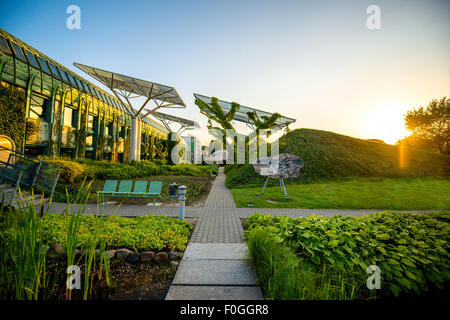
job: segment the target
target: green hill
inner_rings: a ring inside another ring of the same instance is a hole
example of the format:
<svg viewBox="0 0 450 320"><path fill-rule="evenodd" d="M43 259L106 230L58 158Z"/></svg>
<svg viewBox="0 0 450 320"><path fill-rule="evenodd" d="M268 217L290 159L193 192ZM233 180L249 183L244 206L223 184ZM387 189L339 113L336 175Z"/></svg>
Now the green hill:
<svg viewBox="0 0 450 320"><path fill-rule="evenodd" d="M338 134L332 132L310 129L296 129L280 138L280 153L291 153L299 156L305 165L298 179L288 179L292 183L310 182L319 180L340 179L351 177L406 177L429 176L449 176L450 157L421 150L404 147L355 138ZM228 187L237 187L242 185L261 184L263 179L255 173L251 165L242 165L238 166L227 166L227 174L226 183ZM272 185L278 182L272 179Z"/></svg>

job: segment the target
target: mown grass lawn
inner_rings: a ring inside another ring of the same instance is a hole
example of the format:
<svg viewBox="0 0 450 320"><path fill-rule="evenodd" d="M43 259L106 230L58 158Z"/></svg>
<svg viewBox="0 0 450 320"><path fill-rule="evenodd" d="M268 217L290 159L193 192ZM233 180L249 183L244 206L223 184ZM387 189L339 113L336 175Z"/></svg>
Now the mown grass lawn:
<svg viewBox="0 0 450 320"><path fill-rule="evenodd" d="M326 209L374 209L397 210L450 210L450 180L446 178L355 178L350 180L325 182L306 184L286 184L288 196L293 201L283 201L284 196L278 186L267 187L263 195L257 196L256 194L261 192L262 187L234 188L231 192L238 207L248 207L250 203L257 208L303 208Z"/></svg>

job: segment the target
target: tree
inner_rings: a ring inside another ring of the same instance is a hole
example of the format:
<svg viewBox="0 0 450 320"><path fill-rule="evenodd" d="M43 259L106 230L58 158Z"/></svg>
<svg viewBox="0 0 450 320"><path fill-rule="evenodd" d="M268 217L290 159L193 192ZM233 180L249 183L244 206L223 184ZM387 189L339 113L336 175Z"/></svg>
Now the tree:
<svg viewBox="0 0 450 320"><path fill-rule="evenodd" d="M273 128L276 122L281 116L278 112L273 114L269 117L265 116L261 116L261 118L257 115L256 111L252 111L254 112L248 112L247 115L249 119L253 124L255 128L256 138L256 142L259 147L260 135L261 130L268 130ZM257 148L257 156L259 159L259 148Z"/></svg>
<svg viewBox="0 0 450 320"><path fill-rule="evenodd" d="M240 107L239 103L232 102L230 110L226 115L218 102L218 98L212 96L210 104L206 103L199 99L195 99L195 103L199 108L201 113L208 117L208 129L212 129L212 134L218 137L223 137L223 146L227 145L226 144L226 139L225 130L230 129L236 130L231 123ZM213 121L217 123L221 126L220 127L214 126L212 122Z"/></svg>
<svg viewBox="0 0 450 320"><path fill-rule="evenodd" d="M431 141L434 147L442 154L450 154L450 99L444 97L439 100L435 99L430 102L426 108L422 107L408 111L404 117L406 128L417 138Z"/></svg>
<svg viewBox="0 0 450 320"><path fill-rule="evenodd" d="M434 146L434 145L432 140L419 137L413 134L410 135L402 139L399 139L396 144L400 145L401 144L408 147L425 150L431 152L435 152L439 150Z"/></svg>

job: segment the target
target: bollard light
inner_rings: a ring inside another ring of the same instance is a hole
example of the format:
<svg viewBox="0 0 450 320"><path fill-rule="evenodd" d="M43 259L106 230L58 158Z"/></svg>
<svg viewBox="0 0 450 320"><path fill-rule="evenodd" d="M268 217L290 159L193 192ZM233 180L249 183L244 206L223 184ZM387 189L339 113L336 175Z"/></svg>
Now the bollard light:
<svg viewBox="0 0 450 320"><path fill-rule="evenodd" d="M184 220L185 212L185 204L186 196L185 198L186 192L186 188L184 185L180 185L178 189L179 197L178 199L179 203L178 202L179 210L179 219Z"/></svg>

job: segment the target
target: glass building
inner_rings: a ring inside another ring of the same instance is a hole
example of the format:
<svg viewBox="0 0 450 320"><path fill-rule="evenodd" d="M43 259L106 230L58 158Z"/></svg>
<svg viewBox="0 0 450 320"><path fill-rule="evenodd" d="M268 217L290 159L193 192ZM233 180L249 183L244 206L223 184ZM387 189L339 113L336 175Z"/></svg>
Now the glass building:
<svg viewBox="0 0 450 320"><path fill-rule="evenodd" d="M0 28L0 82L1 86L18 88L26 97L26 103L24 115L27 125L27 132L24 144L15 148L30 155L62 156L72 158L84 158L128 162L128 149L131 122L131 118L122 103L118 99L24 42ZM164 144L168 136L168 130L160 124L146 117L142 124L141 149L141 159L146 160L153 159Z"/></svg>

